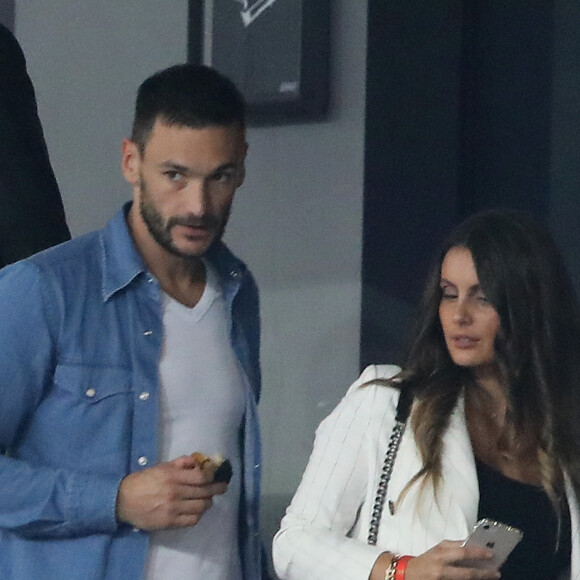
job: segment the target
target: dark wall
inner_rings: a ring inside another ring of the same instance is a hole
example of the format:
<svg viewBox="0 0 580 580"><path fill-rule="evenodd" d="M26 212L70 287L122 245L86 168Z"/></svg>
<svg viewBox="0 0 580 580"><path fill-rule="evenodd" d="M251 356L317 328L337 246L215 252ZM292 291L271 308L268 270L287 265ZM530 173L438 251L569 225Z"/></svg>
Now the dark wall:
<svg viewBox="0 0 580 580"><path fill-rule="evenodd" d="M519 1L485 0L464 2L461 96L460 108L462 130L459 154L460 164L459 208L462 217L486 207L507 206L527 210L545 219L549 210L553 45L553 4L545 0L523 0Z"/></svg>
<svg viewBox="0 0 580 580"><path fill-rule="evenodd" d="M364 219L362 274L361 366L371 362L391 362L395 360L434 245L456 220L459 174L458 158L462 29L462 9L460 0L446 0L418 2L370 0L368 17L367 84L365 139Z"/></svg>
<svg viewBox="0 0 580 580"><path fill-rule="evenodd" d="M580 290L580 95L580 3L575 0L559 0L555 2L554 21L554 50L552 86L553 90L552 97L553 105L551 117L551 155L550 224L570 269L576 288Z"/></svg>
<svg viewBox="0 0 580 580"><path fill-rule="evenodd" d="M573 275L580 265L573 263L570 245L578 242L578 169L571 158L580 133L578 93L580 87L579 50L580 27L569 28L570 12L580 26L579 9L571 1L501 0L421 2L369 0L369 20L363 251L363 287L361 333L361 364L398 360L429 263L444 235L465 216L484 208L509 207L528 211L557 230L557 238L566 240L568 260ZM571 199L575 202L573 219L568 210Z"/></svg>

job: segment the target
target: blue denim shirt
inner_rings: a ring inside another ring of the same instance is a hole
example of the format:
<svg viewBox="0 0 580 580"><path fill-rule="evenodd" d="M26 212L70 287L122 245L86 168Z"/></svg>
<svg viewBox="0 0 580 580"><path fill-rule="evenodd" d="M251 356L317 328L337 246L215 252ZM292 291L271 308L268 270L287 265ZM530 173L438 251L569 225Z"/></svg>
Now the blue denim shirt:
<svg viewBox="0 0 580 580"><path fill-rule="evenodd" d="M158 448L157 435L159 396L158 365L163 341L160 286L149 272L133 243L125 219L128 203L105 227L0 270L0 447L5 453L0 458L0 578L4 580L141 580L148 547L148 534L117 522L115 514L117 490L124 475L156 464ZM210 251L207 256L217 270L231 315L231 336L233 347L246 373L246 407L242 446L244 467L240 525L240 546L245 580L260 579L260 545L258 535L258 510L260 471L260 443L256 404L260 393L258 292L252 276L220 241Z"/></svg>

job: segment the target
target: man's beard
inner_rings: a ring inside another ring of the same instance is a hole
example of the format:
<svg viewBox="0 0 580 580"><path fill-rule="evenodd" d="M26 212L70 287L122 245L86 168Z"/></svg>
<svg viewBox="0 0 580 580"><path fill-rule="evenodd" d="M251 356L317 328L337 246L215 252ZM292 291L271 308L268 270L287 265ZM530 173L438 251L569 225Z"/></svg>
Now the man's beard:
<svg viewBox="0 0 580 580"><path fill-rule="evenodd" d="M205 214L201 216L187 215L170 217L166 222L153 203L147 186L142 176L139 183L141 194L139 208L141 216L152 238L166 251L181 258L190 259L201 257L198 253L181 251L175 244L171 235L171 230L175 226L203 227L214 233L214 238L211 245L222 238L230 213L230 207L223 216L212 214Z"/></svg>

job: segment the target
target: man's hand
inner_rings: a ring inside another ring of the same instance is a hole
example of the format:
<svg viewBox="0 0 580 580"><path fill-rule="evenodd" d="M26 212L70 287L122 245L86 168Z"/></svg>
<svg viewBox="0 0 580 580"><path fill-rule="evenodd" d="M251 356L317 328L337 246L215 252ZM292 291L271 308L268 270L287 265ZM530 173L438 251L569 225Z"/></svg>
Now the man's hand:
<svg viewBox="0 0 580 580"><path fill-rule="evenodd" d="M168 462L130 474L123 479L119 488L117 499L117 520L128 523L138 528L151 531L170 528L187 527L196 525L205 511L211 507L213 496L225 493L227 489L227 484L210 482L212 475L199 468L193 458L184 456Z"/></svg>

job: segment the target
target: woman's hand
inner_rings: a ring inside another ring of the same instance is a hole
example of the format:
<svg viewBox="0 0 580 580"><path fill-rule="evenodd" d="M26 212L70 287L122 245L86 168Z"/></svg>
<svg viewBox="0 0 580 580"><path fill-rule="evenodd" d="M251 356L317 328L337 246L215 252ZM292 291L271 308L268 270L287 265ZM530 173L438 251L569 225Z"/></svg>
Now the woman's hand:
<svg viewBox="0 0 580 580"><path fill-rule="evenodd" d="M488 549L475 546L462 546L462 541L443 541L421 555L410 560L407 565L405 576L405 580L486 580L499 579L501 575L494 565L492 552ZM474 563L481 566L474 567Z"/></svg>

